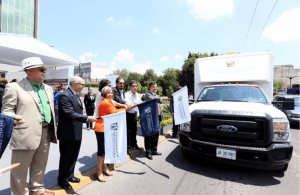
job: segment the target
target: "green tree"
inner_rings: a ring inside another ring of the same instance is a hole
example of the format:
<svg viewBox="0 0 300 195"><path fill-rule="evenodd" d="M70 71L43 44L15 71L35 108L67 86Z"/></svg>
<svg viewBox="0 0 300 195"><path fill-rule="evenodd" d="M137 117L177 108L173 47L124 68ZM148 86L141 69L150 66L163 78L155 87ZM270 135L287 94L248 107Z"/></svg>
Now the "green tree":
<svg viewBox="0 0 300 195"><path fill-rule="evenodd" d="M141 83L143 86L147 86L148 87L151 82L155 82L157 77L157 75L155 74L153 69L150 69L146 70L145 74L142 76Z"/></svg>
<svg viewBox="0 0 300 195"><path fill-rule="evenodd" d="M174 92L173 88L172 88L170 85L168 89L166 89L166 93L169 98Z"/></svg>
<svg viewBox="0 0 300 195"><path fill-rule="evenodd" d="M177 76L178 77L176 69L170 68L169 68L165 70L164 73L163 79L164 83L164 89L169 89L167 88L172 87L173 90L171 91L175 91L176 90L177 82L178 84L177 80Z"/></svg>
<svg viewBox="0 0 300 195"><path fill-rule="evenodd" d="M146 93L148 91L148 87L144 86L143 88L142 86L141 93Z"/></svg>
<svg viewBox="0 0 300 195"><path fill-rule="evenodd" d="M273 89L276 93L278 91L282 91L284 88L284 82L280 80L274 80L273 84L273 88L275 89Z"/></svg>
<svg viewBox="0 0 300 195"><path fill-rule="evenodd" d="M184 64L183 64L181 73L178 75L178 79L180 86L187 86L189 95L194 95L194 64L197 58L201 58L208 57L210 56L206 53L202 54L196 53L190 53L190 51L187 59L185 59ZM215 54L213 51L211 54L212 56L216 56L219 54ZM195 95L197 95L196 93Z"/></svg>
<svg viewBox="0 0 300 195"><path fill-rule="evenodd" d="M119 72L119 76L122 76L127 82L129 74L129 70L128 70L125 68L123 69Z"/></svg>
<svg viewBox="0 0 300 195"><path fill-rule="evenodd" d="M128 85L131 80L136 80L137 82L141 82L142 76L141 74L134 72L130 72L126 81L126 82Z"/></svg>
<svg viewBox="0 0 300 195"><path fill-rule="evenodd" d="M161 86L157 86L157 94L161 96L162 94L163 96L163 88Z"/></svg>
<svg viewBox="0 0 300 195"><path fill-rule="evenodd" d="M141 93L142 89L142 86L140 82L138 82L138 87L137 92L140 93Z"/></svg>

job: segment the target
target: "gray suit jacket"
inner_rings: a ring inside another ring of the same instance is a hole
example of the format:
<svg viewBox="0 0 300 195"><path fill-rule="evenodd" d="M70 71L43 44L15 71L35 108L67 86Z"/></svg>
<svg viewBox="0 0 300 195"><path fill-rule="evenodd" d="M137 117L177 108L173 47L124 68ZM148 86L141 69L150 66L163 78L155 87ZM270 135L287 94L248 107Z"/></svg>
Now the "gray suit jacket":
<svg viewBox="0 0 300 195"><path fill-rule="evenodd" d="M162 100L159 95L156 95L156 98L155 95L156 94L154 94L150 91L148 92L144 95L145 101L149 101L155 99L157 99L158 102L160 107L161 112L160 119L161 120L163 120L163 113L162 108L160 104L161 102L162 104Z"/></svg>
<svg viewBox="0 0 300 195"><path fill-rule="evenodd" d="M40 109L37 98L30 83L26 78L22 80L14 83L10 83L6 85L5 92L3 99L2 114L12 116L17 115L21 115L25 121L22 125L16 125L13 130L11 140L10 148L14 150L32 150L37 149L40 143L42 132L42 118ZM49 102L52 115L52 119L55 125L56 123L55 118L54 103L53 90L49 85L44 84L44 88ZM54 130L51 136L51 142L57 143L56 128L54 124Z"/></svg>

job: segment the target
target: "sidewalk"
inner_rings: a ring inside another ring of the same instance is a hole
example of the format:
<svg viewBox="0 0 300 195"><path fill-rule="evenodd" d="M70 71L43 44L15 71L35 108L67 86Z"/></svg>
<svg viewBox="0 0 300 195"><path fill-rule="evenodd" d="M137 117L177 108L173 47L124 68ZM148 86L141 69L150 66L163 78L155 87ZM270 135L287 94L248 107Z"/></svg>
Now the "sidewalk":
<svg viewBox="0 0 300 195"><path fill-rule="evenodd" d="M98 181L95 174L97 169L96 168L96 164L94 167L88 170L77 175L75 176L81 179L80 183L70 183L72 187L72 189L68 190L64 190L60 188L61 187L57 185L49 189L54 192L55 192L55 195L75 194L79 189L91 183L91 182ZM137 140L139 147L145 148L144 147L144 138L141 134L141 130L142 129L138 128L137 135ZM167 132L164 132L164 135L160 135L158 143L160 143L165 140L167 136L171 135L171 131ZM111 171L116 169L119 167L125 165L122 163L115 163L117 164L112 164L108 167ZM145 152L143 151L145 150L140 151L136 150L132 150L132 158L134 158L139 155ZM127 154L127 161L126 163L130 161L131 159Z"/></svg>
<svg viewBox="0 0 300 195"><path fill-rule="evenodd" d="M87 131L84 123L83 132L83 137L80 151L78 159L76 164L74 173L77 177L81 178L81 183L77 184L70 183L75 191L92 182L96 180L95 174L96 172L97 143L95 134L93 130ZM72 191L67 192L61 189L57 184L59 157L60 157L58 144L51 144L50 149L48 161L45 174L44 181L46 189L50 189L59 195L72 193ZM0 190L0 195L10 195L10 171L0 175L0 183L1 181ZM0 168L6 167L10 165L11 159L11 151L8 147L1 159L0 164ZM141 134L141 130L142 129L138 128L137 137L137 142L140 147L144 147L144 138ZM133 153L133 158L141 153L145 151L137 151L136 149ZM113 169L123 165L124 164L114 164L114 168L111 164L110 169ZM165 140L166 132L164 132L165 136L160 136L159 143ZM127 156L127 162L131 159Z"/></svg>

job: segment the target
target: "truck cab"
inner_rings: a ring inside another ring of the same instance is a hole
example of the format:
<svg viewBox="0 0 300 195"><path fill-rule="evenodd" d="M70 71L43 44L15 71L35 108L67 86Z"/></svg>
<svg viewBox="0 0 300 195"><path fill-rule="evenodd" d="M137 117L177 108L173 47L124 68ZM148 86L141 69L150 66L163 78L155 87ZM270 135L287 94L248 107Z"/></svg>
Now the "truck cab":
<svg viewBox="0 0 300 195"><path fill-rule="evenodd" d="M181 125L179 135L179 140L181 148L185 155L241 166L270 170L278 170L285 171L292 156L293 148L291 141L290 126L286 116L282 111L273 106L271 100L273 88L273 54L269 52L264 52L260 53L240 54L229 56L220 56L201 59L197 59L195 63L195 94L198 92L194 102L190 107L191 121Z"/></svg>

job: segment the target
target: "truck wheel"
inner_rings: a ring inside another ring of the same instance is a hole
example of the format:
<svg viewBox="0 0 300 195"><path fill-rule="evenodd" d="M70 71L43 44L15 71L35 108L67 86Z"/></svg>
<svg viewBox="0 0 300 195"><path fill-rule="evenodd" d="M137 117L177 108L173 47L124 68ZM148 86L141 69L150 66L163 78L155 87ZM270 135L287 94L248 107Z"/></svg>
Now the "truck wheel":
<svg viewBox="0 0 300 195"><path fill-rule="evenodd" d="M280 172L284 173L288 168L288 164L285 164L283 168L278 170L278 172Z"/></svg>

